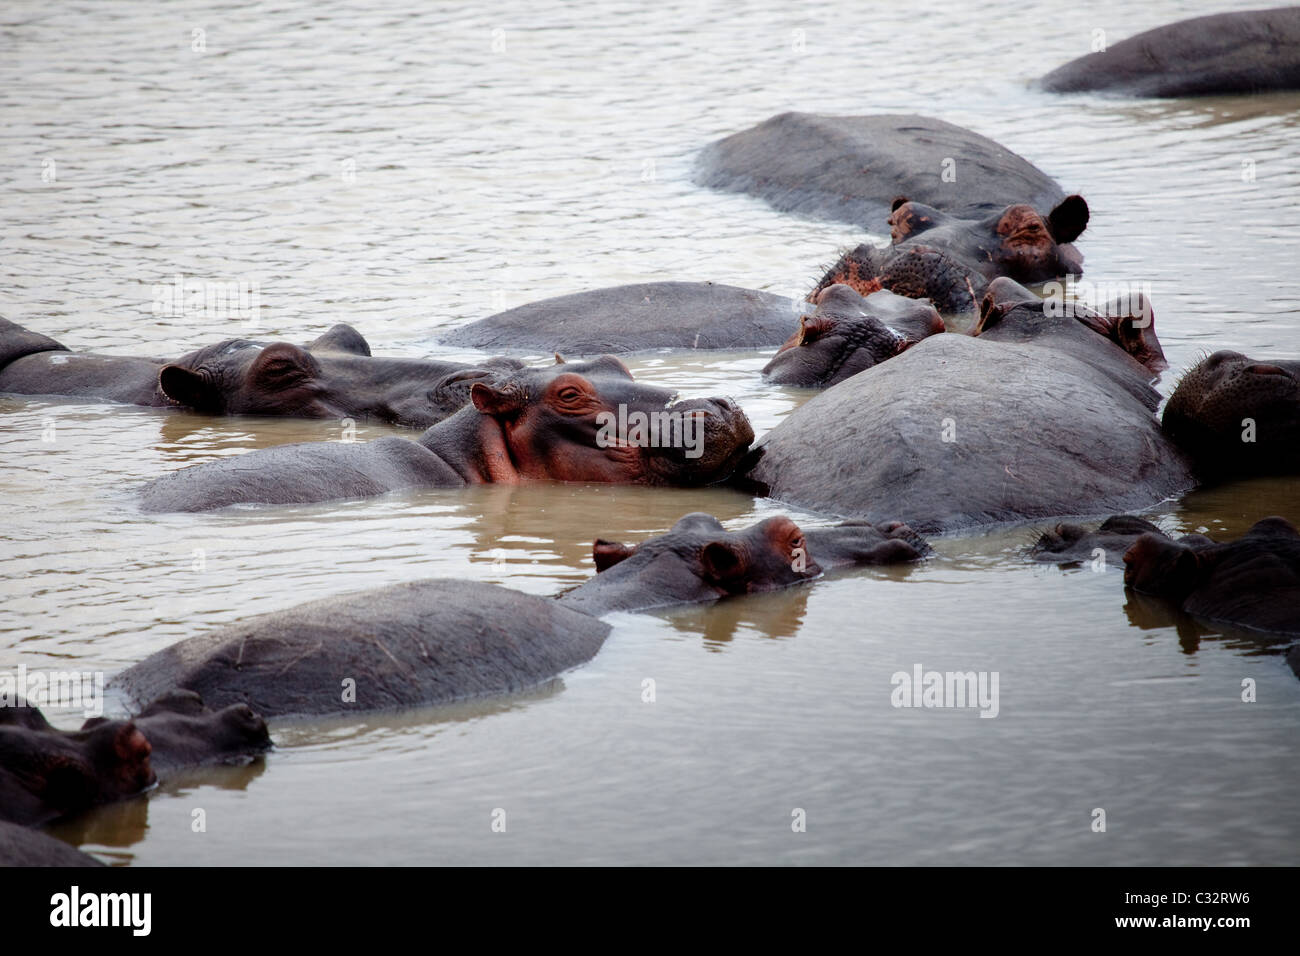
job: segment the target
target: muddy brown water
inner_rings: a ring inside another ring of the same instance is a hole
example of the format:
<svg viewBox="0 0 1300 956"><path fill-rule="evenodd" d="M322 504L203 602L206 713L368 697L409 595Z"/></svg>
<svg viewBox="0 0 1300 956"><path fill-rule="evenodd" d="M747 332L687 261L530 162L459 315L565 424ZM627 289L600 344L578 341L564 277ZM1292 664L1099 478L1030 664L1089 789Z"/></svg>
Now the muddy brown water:
<svg viewBox="0 0 1300 956"><path fill-rule="evenodd" d="M698 146L783 110L924 112L975 128L1025 155L1090 202L1094 218L1081 243L1090 279L1147 283L1174 376L1204 350L1227 346L1261 357L1300 357L1298 95L1141 101L1035 93L1026 81L1088 49L1098 28L1111 40L1220 5L1030 2L1000 15L952 4L719 4L503 5L288 3L166 6L113 2L9 5L0 14L0 177L4 198L2 314L81 349L163 356L236 334L309 339L337 320L354 323L382 354L452 354L434 344L440 330L537 298L622 282L693 278L800 295L839 248L861 239L854 229L775 213L756 200L701 191L689 179ZM1032 566L1021 557L1029 528L938 541L939 557L919 567L854 572L791 591L701 608L615 617L612 637L592 663L520 698L396 715L272 726L278 749L254 766L191 772L148 795L57 827L58 835L111 862L132 864L630 862L1221 864L1297 862L1296 747L1300 686L1268 641L1188 622L1124 592L1118 572ZM4 666L114 671L190 634L318 597L431 576L467 577L550 595L587 577L593 537L643 539L697 509L738 527L787 508L733 493L553 485L403 493L371 501L198 516L141 516L130 492L159 472L280 442L340 438L339 423L206 418L157 410L0 397L0 639ZM731 394L764 433L807 395L760 382L765 353L635 356L633 371L691 394ZM1232 536L1269 513L1300 519L1297 481L1260 480L1199 492L1151 511L1163 528ZM891 707L891 674L923 668L999 672L999 714ZM258 283L261 318L154 314L152 288L177 276ZM1107 832L1091 832L1094 808L1107 810ZM1245 678L1256 681L1257 701L1241 702ZM791 831L794 809L806 811L806 832Z"/></svg>

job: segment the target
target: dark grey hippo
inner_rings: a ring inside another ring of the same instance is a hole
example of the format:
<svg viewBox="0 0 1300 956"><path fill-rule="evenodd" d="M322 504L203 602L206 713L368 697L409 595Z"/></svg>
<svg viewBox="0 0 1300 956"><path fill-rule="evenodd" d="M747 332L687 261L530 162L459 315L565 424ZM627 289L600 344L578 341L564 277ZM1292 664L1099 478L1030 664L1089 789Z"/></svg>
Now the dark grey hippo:
<svg viewBox="0 0 1300 956"><path fill-rule="evenodd" d="M1163 363L1148 306L1138 303L1146 318L1129 315L1110 320L1091 314L1048 316L1043 301L1009 279L997 279L985 299L977 337L947 333L930 336L897 357L839 383L798 408L761 440L750 454L747 489L830 514L881 520L895 515L920 531L953 531L990 523L1137 509L1194 486L1190 462L1162 432L1154 416L1160 397L1149 383Z"/></svg>
<svg viewBox="0 0 1300 956"><path fill-rule="evenodd" d="M780 344L788 337L791 318L799 314L799 303L781 296L710 282L653 282L600 289L552 298L524 305L463 326L441 338L445 344L503 352L558 352L576 355L620 354L657 349L700 350L771 348Z"/></svg>
<svg viewBox="0 0 1300 956"><path fill-rule="evenodd" d="M754 432L743 412L726 398L680 400L669 390L639 383L615 356L605 356L593 361L522 369L490 383L476 380L471 387L471 404L412 440L393 436L363 443L315 442L276 446L185 468L153 480L141 490L141 504L145 511L206 511L241 503L288 504L366 497L410 487L455 487L491 483L512 484L540 480L679 486L709 484L726 478L749 447Z"/></svg>
<svg viewBox="0 0 1300 956"><path fill-rule="evenodd" d="M1280 517L1270 517L1256 523L1245 535L1233 541L1217 543L1201 535L1187 536L1176 541L1158 531L1140 534L1124 554L1125 584L1137 591L1162 598L1184 612L1208 620L1254 630L1300 637L1300 534L1290 522Z"/></svg>
<svg viewBox="0 0 1300 956"><path fill-rule="evenodd" d="M493 585L456 580L426 580L325 599L268 614L177 643L122 672L110 683L138 702L182 689L196 691L216 707L246 705L267 716L316 715L402 708L514 693L541 685L594 657L610 631L600 615L696 602L792 586L836 567L913 561L929 552L924 540L896 521L875 527L863 522L803 532L788 517L771 518L741 531L727 532L713 516L695 513L679 520L670 532L634 547L598 540L593 550L599 574L557 598L541 598Z"/></svg>
<svg viewBox="0 0 1300 956"><path fill-rule="evenodd" d="M835 284L847 284L865 296L883 288L908 297L929 299L943 313L974 312L993 278L1007 277L1029 285L1083 273L1083 258L1072 242L1085 230L1090 214L1084 198L1073 194L1064 198L1045 215L1026 204L1015 204L977 218L963 218L902 197L895 200L888 219L892 243L884 249L865 242L841 256L816 285L809 299Z"/></svg>
<svg viewBox="0 0 1300 956"><path fill-rule="evenodd" d="M959 218L981 218L1009 205L1025 203L1039 209L1053 209L1066 195L1056 182L1021 157L976 132L933 118L913 115L830 116L787 111L705 147L698 158L694 179L703 186L760 197L780 211L878 229L882 227L896 197L903 195Z"/></svg>
<svg viewBox="0 0 1300 956"><path fill-rule="evenodd" d="M1300 389L1286 363L1262 363L1232 352L1215 353L1183 377L1167 405L1163 425L1154 416L1160 398L1150 382L1167 364L1155 333L1153 311L1141 295L1125 311L1112 304L1104 314L1039 298L1008 278L991 283L974 336L946 333L929 337L901 355L839 383L793 412L757 444L737 472L739 487L824 513L878 520L895 515L923 533L960 530L988 524L1146 508L1230 470L1232 474L1290 471L1299 467L1293 437L1300 421Z"/></svg>
<svg viewBox="0 0 1300 956"><path fill-rule="evenodd" d="M373 357L365 339L353 327L340 323L302 348L287 342L262 343L232 338L191 352L171 362L133 357L73 352L54 340L0 318L0 393L40 396L64 396L156 407L183 407L205 414L346 419L427 428L465 406L474 381L490 381L523 367L516 359L492 358L478 364L410 358Z"/></svg>
<svg viewBox="0 0 1300 956"><path fill-rule="evenodd" d="M939 314L929 302L880 290L864 297L847 284L830 285L816 295L814 312L801 318L798 329L763 369L763 377L774 384L813 388L825 388L900 354L926 337L945 331L945 324Z"/></svg>
<svg viewBox="0 0 1300 956"><path fill-rule="evenodd" d="M1169 97L1300 89L1300 6L1212 14L1185 20L1134 35L1101 51L1078 57L1042 77L1039 85L1051 92L1100 91L1132 96Z"/></svg>
<svg viewBox="0 0 1300 956"><path fill-rule="evenodd" d="M1060 523L1042 533L1028 553L1034 561L1062 564L1075 564L1094 560L1099 550L1109 563L1119 567L1125 553L1140 536L1147 533L1164 534L1157 526L1142 518L1131 515L1118 515L1108 518L1095 530L1073 523ZM1213 543L1203 535L1188 535L1177 540L1191 544Z"/></svg>
<svg viewBox="0 0 1300 956"><path fill-rule="evenodd" d="M8 822L0 821L0 867L100 867L104 864L64 842L38 830Z"/></svg>

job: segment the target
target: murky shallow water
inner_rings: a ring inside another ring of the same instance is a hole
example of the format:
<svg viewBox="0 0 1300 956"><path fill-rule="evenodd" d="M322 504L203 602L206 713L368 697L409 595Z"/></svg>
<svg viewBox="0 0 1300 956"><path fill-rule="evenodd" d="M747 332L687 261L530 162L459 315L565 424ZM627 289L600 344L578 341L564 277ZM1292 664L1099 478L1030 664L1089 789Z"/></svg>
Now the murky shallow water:
<svg viewBox="0 0 1300 956"><path fill-rule="evenodd" d="M508 6L116 3L8 4L0 17L0 179L5 193L2 314L82 349L165 355L248 331L235 319L153 315L151 287L175 276L258 282L263 309L256 335L306 340L338 320L357 325L381 354L434 354L440 330L522 302L590 287L667 278L710 280L798 295L839 248L862 238L852 228L776 214L755 200L700 191L688 178L697 147L782 110L924 112L976 128L1023 154L1089 200L1094 216L1082 243L1090 279L1149 282L1160 334L1174 370L1216 346L1276 357L1300 357L1298 95L1157 102L1045 96L1025 81L1088 49L1095 28L1115 39L1219 4L1030 3L998 16L944 3L829 4L798 14L780 4L532 5L526 19ZM57 828L60 835L109 860L134 863L763 862L1182 864L1297 863L1296 740L1300 685L1264 641L1208 630L1125 596L1118 575L1031 566L1020 557L1029 529L938 542L941 557L918 568L856 572L794 591L709 607L615 618L615 631L596 660L527 698L357 721L272 726L279 748L253 767L195 772L150 795ZM424 577L453 575L551 594L588 576L591 538L644 538L701 509L736 527L784 509L731 492L560 486L412 493L369 502L203 516L140 516L130 490L161 471L270 443L339 437L337 423L216 420L154 410L0 398L0 640L4 665L116 670L184 636L308 599ZM763 433L804 397L759 382L764 355L637 356L633 371L697 394L732 394ZM1197 493L1155 511L1164 528L1236 535L1267 513L1300 518L1298 482L1258 481ZM891 708L890 675L919 663L928 669L999 671L1000 714ZM1108 833L1090 832L1094 807L1107 809ZM1258 681L1258 702L1239 701L1244 677ZM793 808L807 810L807 833L791 832ZM207 833L190 832L196 807L207 811ZM656 680L656 702L641 701L644 678ZM507 811L506 833L490 829L496 808Z"/></svg>

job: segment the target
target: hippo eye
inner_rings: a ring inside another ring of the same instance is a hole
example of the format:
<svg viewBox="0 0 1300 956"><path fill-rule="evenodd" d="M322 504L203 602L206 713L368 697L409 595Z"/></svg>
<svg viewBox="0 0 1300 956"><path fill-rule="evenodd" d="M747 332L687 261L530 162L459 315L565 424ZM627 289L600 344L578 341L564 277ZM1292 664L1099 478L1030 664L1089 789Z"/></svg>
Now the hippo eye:
<svg viewBox="0 0 1300 956"><path fill-rule="evenodd" d="M566 386L559 391L558 396L561 401L567 403L576 403L582 396L581 390L573 386Z"/></svg>

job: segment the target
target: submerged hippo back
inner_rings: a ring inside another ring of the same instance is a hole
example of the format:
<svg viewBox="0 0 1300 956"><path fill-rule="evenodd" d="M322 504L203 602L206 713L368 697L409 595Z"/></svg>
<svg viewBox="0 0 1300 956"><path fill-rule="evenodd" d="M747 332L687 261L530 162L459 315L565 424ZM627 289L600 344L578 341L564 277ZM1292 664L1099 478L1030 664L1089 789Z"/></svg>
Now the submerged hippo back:
<svg viewBox="0 0 1300 956"><path fill-rule="evenodd" d="M1051 349L1019 343L989 341L948 333L928 338L900 356L838 384L796 410L760 442L749 477L774 498L818 511L879 521L898 517L920 532L948 531L989 523L1126 510L1147 506L1193 485L1185 458L1162 434L1148 403L1090 364Z"/></svg>
<svg viewBox="0 0 1300 956"><path fill-rule="evenodd" d="M182 641L127 669L112 682L138 705L176 689L194 690L215 710L243 702L266 717L396 709L516 692L539 685L594 656L609 630L605 624L554 602L487 584L439 579L408 583L316 601ZM349 680L355 683L354 701L345 700Z"/></svg>

